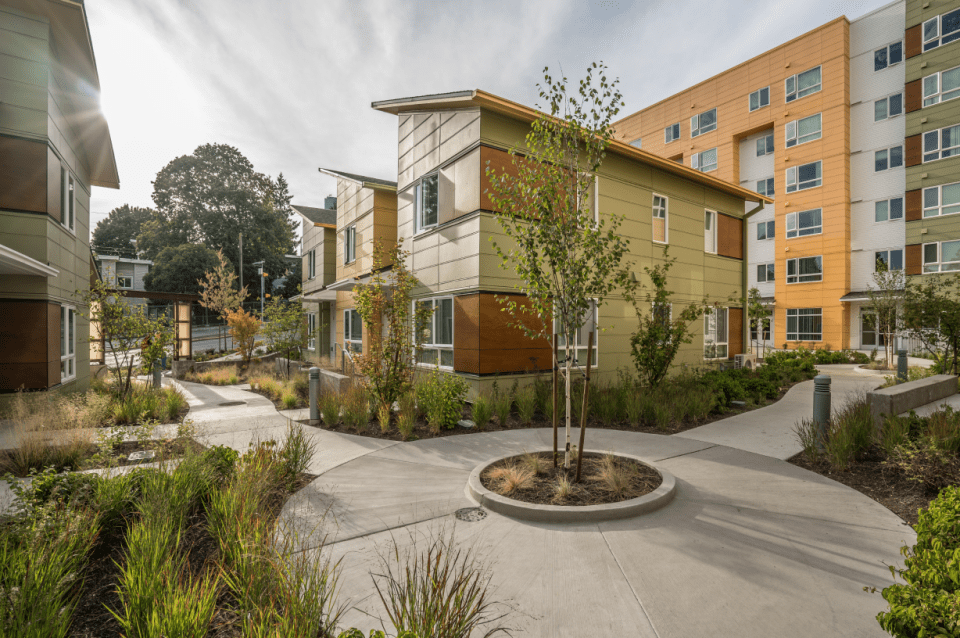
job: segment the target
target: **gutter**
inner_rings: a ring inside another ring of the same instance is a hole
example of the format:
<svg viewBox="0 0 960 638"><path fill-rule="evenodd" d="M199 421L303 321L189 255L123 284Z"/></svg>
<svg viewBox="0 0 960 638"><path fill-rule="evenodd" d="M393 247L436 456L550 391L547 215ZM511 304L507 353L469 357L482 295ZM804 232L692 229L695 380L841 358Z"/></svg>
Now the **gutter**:
<svg viewBox="0 0 960 638"><path fill-rule="evenodd" d="M742 313L743 318L742 325L742 342L744 351L748 348L750 334L749 325L749 307L747 301L749 295L748 288L748 270L749 266L748 257L748 223L749 218L763 210L765 205L761 199L757 207L746 213L743 218L742 239L743 248L742 277L743 304Z"/></svg>

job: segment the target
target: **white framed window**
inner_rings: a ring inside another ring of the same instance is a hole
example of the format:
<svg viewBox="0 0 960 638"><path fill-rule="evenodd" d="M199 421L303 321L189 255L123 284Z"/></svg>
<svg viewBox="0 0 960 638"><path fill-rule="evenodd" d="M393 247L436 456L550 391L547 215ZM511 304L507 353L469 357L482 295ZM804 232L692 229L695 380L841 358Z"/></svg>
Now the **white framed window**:
<svg viewBox="0 0 960 638"><path fill-rule="evenodd" d="M728 308L714 308L710 313L704 315L704 330L703 353L704 359L728 359Z"/></svg>
<svg viewBox="0 0 960 638"><path fill-rule="evenodd" d="M923 217L931 217L948 215L960 213L960 182L956 183L925 188L923 190Z"/></svg>
<svg viewBox="0 0 960 638"><path fill-rule="evenodd" d="M787 123L785 126L785 146L788 148L816 140L821 138L822 134L822 114L819 113L814 115Z"/></svg>
<svg viewBox="0 0 960 638"><path fill-rule="evenodd" d="M895 249L891 250L875 251L875 271L878 271L881 263L890 271L903 269L903 249Z"/></svg>
<svg viewBox="0 0 960 638"><path fill-rule="evenodd" d="M117 287L123 289L133 289L133 277L129 275L117 275Z"/></svg>
<svg viewBox="0 0 960 638"><path fill-rule="evenodd" d="M898 93L882 98L874 102L875 111L874 116L875 122L881 121L899 116L903 113L903 96L902 91Z"/></svg>
<svg viewBox="0 0 960 638"><path fill-rule="evenodd" d="M927 51L960 39L960 8L933 18L924 22L922 28L923 36L923 51Z"/></svg>
<svg viewBox="0 0 960 638"><path fill-rule="evenodd" d="M344 242L343 255L344 253L344 264L348 264L352 262L356 259L356 225L352 225L344 230L343 238Z"/></svg>
<svg viewBox="0 0 960 638"><path fill-rule="evenodd" d="M904 166L903 165L903 148L901 144L887 149L882 149L875 152L875 172L880 172Z"/></svg>
<svg viewBox="0 0 960 638"><path fill-rule="evenodd" d="M922 82L923 100L923 107L929 106L960 97L960 66L951 69L937 73L924 77Z"/></svg>
<svg viewBox="0 0 960 638"><path fill-rule="evenodd" d="M767 317L762 328L762 341L771 341L771 330L772 318ZM758 319L752 319L750 328L751 332L751 341L758 341Z"/></svg>
<svg viewBox="0 0 960 638"><path fill-rule="evenodd" d="M436 226L438 222L439 198L439 173L433 173L424 177L414 187L414 211L415 233Z"/></svg>
<svg viewBox="0 0 960 638"><path fill-rule="evenodd" d="M589 341L589 334L593 332L593 351L591 357L591 368L596 367L598 363L598 355L599 349L598 310L596 300L590 300L590 305L582 319L582 324L575 336L575 343L570 345L574 353L574 362L579 365L587 365L586 357ZM561 329L559 321L555 319L553 326L554 332L558 334L558 347L560 353L564 353L566 346L566 337L560 333Z"/></svg>
<svg viewBox="0 0 960 638"><path fill-rule="evenodd" d="M654 194L652 208L652 241L659 243L668 243L668 198Z"/></svg>
<svg viewBox="0 0 960 638"><path fill-rule="evenodd" d="M950 240L923 244L923 274L931 273L957 271L960 270L960 240Z"/></svg>
<svg viewBox="0 0 960 638"><path fill-rule="evenodd" d="M414 310L425 308L429 308L433 311L420 326L421 349L418 355L418 363L442 368L453 369L454 361L453 345L454 339L454 314L452 297L439 297L427 299L419 299L414 301Z"/></svg>
<svg viewBox="0 0 960 638"><path fill-rule="evenodd" d="M714 108L694 116L691 119L691 137L695 137L717 129L717 109Z"/></svg>
<svg viewBox="0 0 960 638"><path fill-rule="evenodd" d="M903 61L903 52L902 41L897 41L874 51L874 68L876 72L898 64Z"/></svg>
<svg viewBox="0 0 960 638"><path fill-rule="evenodd" d="M786 337L788 341L822 341L822 308L798 308L796 309L787 309L787 322Z"/></svg>
<svg viewBox="0 0 960 638"><path fill-rule="evenodd" d="M775 282L775 263L769 263L765 264L757 264L757 283Z"/></svg>
<svg viewBox="0 0 960 638"><path fill-rule="evenodd" d="M759 109L768 106L770 102L770 98L769 87L765 87L751 93L749 97L749 111L751 112Z"/></svg>
<svg viewBox="0 0 960 638"><path fill-rule="evenodd" d="M630 145L635 147L639 149L642 148L642 138L638 138L630 142Z"/></svg>
<svg viewBox="0 0 960 638"><path fill-rule="evenodd" d="M316 350L316 331L317 327L316 318L316 313L306 313L307 321L307 348L310 350Z"/></svg>
<svg viewBox="0 0 960 638"><path fill-rule="evenodd" d="M716 254L717 250L717 212L705 209L704 218L704 252Z"/></svg>
<svg viewBox="0 0 960 638"><path fill-rule="evenodd" d="M818 208L809 210L786 214L786 238L794 238L818 234L822 234L822 209Z"/></svg>
<svg viewBox="0 0 960 638"><path fill-rule="evenodd" d="M756 190L759 194L771 197L775 194L774 181L774 177L767 178L757 181L756 186Z"/></svg>
<svg viewBox="0 0 960 638"><path fill-rule="evenodd" d="M61 225L74 233L75 231L76 184L73 177L65 166L61 165Z"/></svg>
<svg viewBox="0 0 960 638"><path fill-rule="evenodd" d="M937 160L960 155L960 124L923 133L923 162L935 161Z"/></svg>
<svg viewBox="0 0 960 638"><path fill-rule="evenodd" d="M882 222L898 220L903 218L903 197L898 197L887 200L883 200L875 202L875 222Z"/></svg>
<svg viewBox="0 0 960 638"><path fill-rule="evenodd" d="M807 257L790 259L786 261L787 272L786 279L786 284L806 283L822 281L823 275L822 256Z"/></svg>
<svg viewBox="0 0 960 638"><path fill-rule="evenodd" d="M816 67L785 79L785 102L788 103L814 93L820 91L822 87L821 80L821 66Z"/></svg>
<svg viewBox="0 0 960 638"><path fill-rule="evenodd" d="M347 309L343 311L344 344L343 346L346 351L357 353L362 353L362 346L363 342L362 333L363 324L362 319L358 312L354 309Z"/></svg>
<svg viewBox="0 0 960 638"><path fill-rule="evenodd" d="M772 132L770 134L757 139L756 157L773 154L774 150L774 136Z"/></svg>
<svg viewBox="0 0 960 638"><path fill-rule="evenodd" d="M786 171L786 192L789 193L808 189L818 187L822 185L822 161L817 161L810 163L788 168Z"/></svg>
<svg viewBox="0 0 960 638"><path fill-rule="evenodd" d="M316 275L316 250L314 249L307 253L308 279L313 279ZM349 261L346 257L346 248L348 244L347 239L347 233L345 230L345 264ZM355 229L355 227L351 227L351 229Z"/></svg>
<svg viewBox="0 0 960 638"><path fill-rule="evenodd" d="M775 239L775 221L773 220L763 222L759 222L757 225L757 240L771 240Z"/></svg>
<svg viewBox="0 0 960 638"><path fill-rule="evenodd" d="M61 383L76 378L76 348L77 326L77 315L75 307L62 305L60 309L60 335L61 339L60 350L61 359L60 378Z"/></svg>
<svg viewBox="0 0 960 638"><path fill-rule="evenodd" d="M680 139L680 123L675 123L668 126L664 128L664 135L665 143L669 143Z"/></svg>
<svg viewBox="0 0 960 638"><path fill-rule="evenodd" d="M691 156L691 167L702 172L709 172L717 169L717 149L713 148Z"/></svg>

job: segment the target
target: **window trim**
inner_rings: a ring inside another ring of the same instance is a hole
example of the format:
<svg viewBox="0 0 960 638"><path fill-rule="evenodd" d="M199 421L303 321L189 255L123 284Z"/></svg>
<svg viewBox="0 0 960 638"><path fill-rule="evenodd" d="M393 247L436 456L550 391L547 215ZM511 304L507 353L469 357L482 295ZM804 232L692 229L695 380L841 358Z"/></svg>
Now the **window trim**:
<svg viewBox="0 0 960 638"><path fill-rule="evenodd" d="M116 277L117 284L117 288L122 289L133 289L133 275L119 275L119 273ZM122 280L129 280L129 285L123 285Z"/></svg>
<svg viewBox="0 0 960 638"><path fill-rule="evenodd" d="M797 257L786 260L786 266L785 281L787 285L795 285L811 283L819 283L823 281L824 270L823 263L823 255L812 255L814 256ZM811 259L815 260L819 259L819 264L820 272L817 274L800 274L800 260L809 260ZM794 265L795 269L795 274L791 275L790 270L791 261ZM811 279L808 277L820 277L816 279ZM801 280L801 277L807 277L808 279Z"/></svg>
<svg viewBox="0 0 960 638"><path fill-rule="evenodd" d="M960 12L960 8L956 8L943 14L938 15L923 22L921 28L922 48L922 52L926 52L953 42L960 40L960 29L951 32L948 36L953 36L946 42L942 42L944 37L942 33L942 18L947 15ZM931 38L926 38L926 25L931 22L936 22L937 29L935 37ZM927 45L933 42L936 42L931 46Z"/></svg>
<svg viewBox="0 0 960 638"><path fill-rule="evenodd" d="M354 339L352 328L353 314L359 316L358 311L354 308L348 308L343 310L342 315L344 320L343 345L344 350L356 354L362 354L363 350L363 326L362 317L360 320L360 339ZM350 327L350 333L348 338L347 327Z"/></svg>
<svg viewBox="0 0 960 638"><path fill-rule="evenodd" d="M715 148L705 150L691 155L691 167L695 170L697 170L703 173L712 172L717 170L719 164L718 159L718 147L713 147ZM717 156L712 168L704 171L702 160L702 155L712 152Z"/></svg>
<svg viewBox="0 0 960 638"><path fill-rule="evenodd" d="M922 133L922 163L927 163L960 156L960 124L954 124ZM957 141L955 145L946 149L942 148L942 144L943 132L948 129L952 129L957 127ZM928 136L932 133L936 133L936 142L937 146L935 151L927 151L927 142ZM932 159L927 159L927 155L935 152L939 156ZM944 151L954 151L949 155L943 156Z"/></svg>
<svg viewBox="0 0 960 638"><path fill-rule="evenodd" d="M787 342L819 342L823 340L823 316L822 307L818 308L790 308L786 309L786 316L785 337ZM799 329L800 328L799 321L801 317L819 317L820 321L820 332L818 338L800 338L801 334L808 335L812 335L816 333L801 333ZM795 331L791 334L790 327L791 312L792 317L795 321ZM800 311L819 311L816 313L808 313L800 316Z"/></svg>
<svg viewBox="0 0 960 638"><path fill-rule="evenodd" d="M900 197L895 197L874 201L875 207L874 223L886 223L892 221L901 221L904 217L904 199L901 195ZM877 206L883 203L887 203L887 208L886 219L882 220L877 220ZM900 200L900 216L895 218L891 216L892 206L892 202L896 200Z"/></svg>
<svg viewBox="0 0 960 638"><path fill-rule="evenodd" d="M703 360L724 360L729 359L729 335L730 331L729 320L729 307L713 308L710 314L704 314L703 355ZM708 356L707 347L708 349L708 336L711 332L709 324L712 317L714 319L713 334L715 335L715 339L711 344L714 356ZM724 333L722 342L720 339L719 331L716 318L719 312L724 312L724 319L723 323ZM719 355L719 348L723 346L723 354Z"/></svg>
<svg viewBox="0 0 960 638"><path fill-rule="evenodd" d="M942 191L944 187L955 186L960 187L960 182L956 182L949 184L945 184L922 188L922 218L947 216L956 214L960 214L960 203L956 204L949 204L948 207L957 207L958 211L945 213L944 214L943 209L944 208ZM937 207L926 207L926 196L927 192L935 189L937 192ZM937 214L927 214L927 210L936 210Z"/></svg>
<svg viewBox="0 0 960 638"><path fill-rule="evenodd" d="M61 226L76 236L76 221L75 217L76 209L76 181L68 167L61 162Z"/></svg>
<svg viewBox="0 0 960 638"><path fill-rule="evenodd" d="M959 238L954 240L943 240L932 242L923 243L921 250L921 274L936 274L944 272L955 272L960 271L960 260L956 261L946 262L942 262L942 244L956 241L960 241ZM925 261L926 257L926 250L927 246L936 246L937 254L937 262L929 262ZM945 270L941 267L945 264L956 264L956 268ZM928 263L936 265L937 270L927 270Z"/></svg>
<svg viewBox="0 0 960 638"><path fill-rule="evenodd" d="M708 254L718 254L718 212L710 209L704 209L704 252ZM712 250L708 250L707 243L708 237L712 238ZM712 221L712 228L707 229L708 219Z"/></svg>
<svg viewBox="0 0 960 638"><path fill-rule="evenodd" d="M669 197L653 192L652 197L651 228L651 241L658 244L669 245ZM653 238L653 224L654 220L659 219L656 215L656 198L663 199L663 213L664 237L663 242Z"/></svg>
<svg viewBox="0 0 960 638"><path fill-rule="evenodd" d="M678 122L673 124L669 125L664 128L664 144L669 144L680 139L681 135L680 130L680 122ZM676 129L676 136L673 136L674 129ZM670 132L670 136L668 140L668 132Z"/></svg>
<svg viewBox="0 0 960 638"><path fill-rule="evenodd" d="M943 92L942 81L942 74L950 72L960 70L960 66L948 69L923 77L921 87L922 108L938 104L960 98L960 86L959 86L948 91L956 94L951 97L946 99L942 99ZM931 94L928 98L926 94L926 85L929 78L936 78L936 92ZM929 100L936 100L931 102L928 103Z"/></svg>
<svg viewBox="0 0 960 638"><path fill-rule="evenodd" d="M76 379L77 375L76 358L76 345L78 329L76 307L68 304L61 304L61 328L60 359L61 365L60 384Z"/></svg>
<svg viewBox="0 0 960 638"><path fill-rule="evenodd" d="M877 272L877 263L880 259L876 256L885 253L886 255L884 261L889 271L900 270L904 270L905 266L904 262L905 254L904 249L899 249L895 248L891 249L875 250L874 268L874 272ZM892 254L899 251L900 255L900 268L890 268Z"/></svg>
<svg viewBox="0 0 960 638"><path fill-rule="evenodd" d="M786 214L785 219L785 239L799 239L823 234L823 215L822 208L813 208L802 211L798 211ZM808 228L818 229L817 232L809 232L802 234L800 233L801 229L799 223L801 214L815 211L820 211L820 222L819 226L812 226ZM790 226L791 220L794 220L795 228L791 231ZM791 232L796 233L791 236Z"/></svg>
<svg viewBox="0 0 960 638"><path fill-rule="evenodd" d="M769 220L757 222L757 237L756 241L761 241L774 240L776 232L775 229L776 227L775 220ZM759 228L761 225L764 226L764 230L765 236L761 239L759 236ZM773 224L774 231L772 233L768 232L771 224Z"/></svg>
<svg viewBox="0 0 960 638"><path fill-rule="evenodd" d="M904 115L904 107L903 92L902 90L876 100L874 100L874 122L880 122L889 120ZM894 97L900 97L900 109L898 113L893 115L890 114L890 100ZM885 102L885 115L883 118L877 119L876 114L876 105L881 102Z"/></svg>
<svg viewBox="0 0 960 638"><path fill-rule="evenodd" d="M435 170L422 176L413 184L414 204L413 218L414 224L414 235L429 231L439 225L439 170ZM437 177L437 219L434 223L426 225L421 224L421 217L423 210L423 200L424 190L423 185L424 181L433 177Z"/></svg>
<svg viewBox="0 0 960 638"><path fill-rule="evenodd" d="M307 321L307 350L316 351L316 317L317 313L311 312L306 313Z"/></svg>
<svg viewBox="0 0 960 638"><path fill-rule="evenodd" d="M307 252L308 280L313 280L316 276L316 251L314 248Z"/></svg>
<svg viewBox="0 0 960 638"><path fill-rule="evenodd" d="M455 349L455 306L454 295L440 295L428 297L418 298L411 301L414 318L416 316L417 304L430 302L433 306L433 311L430 316L430 337L434 339L438 332L436 324L440 300L450 300L451 324L450 332L451 340L450 344L430 343L416 344L416 335L413 336L415 345L419 345L416 364L423 367L436 368L443 370L454 371L454 366L453 362L448 366L442 364L441 351L449 351L453 360ZM423 350L437 350L437 363L424 362L420 360L420 355Z"/></svg>
<svg viewBox="0 0 960 638"><path fill-rule="evenodd" d="M823 81L822 72L822 65L819 65L784 79L784 94L785 104L796 101L803 98L816 93L822 91L822 85ZM808 92L801 96L798 95L799 91L799 76L818 69L820 76L820 81L815 85L809 87ZM794 90L792 94L788 89L788 84L792 79L794 83ZM789 97L793 94L793 98ZM815 88L815 90L810 90Z"/></svg>
<svg viewBox="0 0 960 638"><path fill-rule="evenodd" d="M756 278L757 283L770 283L775 282L775 262L768 262L766 263L760 263L756 264L757 269ZM762 280L760 277L761 268L763 269L764 277Z"/></svg>
<svg viewBox="0 0 960 638"><path fill-rule="evenodd" d="M344 244L343 254L344 266L355 262L357 257L356 256L356 224L354 223L343 230Z"/></svg>
<svg viewBox="0 0 960 638"><path fill-rule="evenodd" d="M719 124L718 119L717 107L713 107L697 114L690 118L691 130L691 139L707 133L717 130ZM710 112L714 112L714 121L711 128L703 129L700 128L699 121L702 116ZM696 120L696 125L694 124L694 120Z"/></svg>
<svg viewBox="0 0 960 638"><path fill-rule="evenodd" d="M875 150L874 153L874 173L884 172L904 167L904 155L903 144L898 144L893 146ZM877 169L878 159L878 155L885 152L887 154L886 161L887 166L881 169ZM892 151L898 148L900 149L900 163L893 167L892 160L893 156Z"/></svg>
<svg viewBox="0 0 960 638"><path fill-rule="evenodd" d="M874 50L874 73L879 72L902 63L904 62L905 58L903 44L903 40L901 39L890 43ZM896 62L890 62L890 48L896 45L900 45L900 59ZM886 55L886 60L883 67L877 68L876 54L881 51L885 51Z"/></svg>
<svg viewBox="0 0 960 638"><path fill-rule="evenodd" d="M756 192L771 198L775 195L775 176L757 180L756 185ZM759 190L761 184L765 185L763 191Z"/></svg>
<svg viewBox="0 0 960 638"><path fill-rule="evenodd" d="M822 163L821 159L816 161L795 165L786 169L786 193L798 192L815 188L822 187L823 182ZM809 180L804 184L815 181L818 183L800 188L801 184L799 180L799 172L800 168L815 164L820 164L820 177L815 180ZM791 184L790 179L791 171L793 171L794 177L794 186L793 190L789 189Z"/></svg>
<svg viewBox="0 0 960 638"><path fill-rule="evenodd" d="M751 92L748 98L748 112L752 112L770 106L770 85L763 87L755 91ZM758 106L754 108L752 105L752 99L755 94L757 95L757 100ZM766 91L767 99L766 104L762 104L762 99L763 91Z"/></svg>
<svg viewBox="0 0 960 638"><path fill-rule="evenodd" d="M789 122L785 124L785 148L793 148L811 142L822 139L823 125L821 112ZM815 137L809 137L813 134L807 134L802 137L810 138L800 142L799 127L799 123L806 120L811 119L816 117L820 117L820 126ZM790 135L791 125L794 133ZM794 144L790 144L791 140L793 140Z"/></svg>

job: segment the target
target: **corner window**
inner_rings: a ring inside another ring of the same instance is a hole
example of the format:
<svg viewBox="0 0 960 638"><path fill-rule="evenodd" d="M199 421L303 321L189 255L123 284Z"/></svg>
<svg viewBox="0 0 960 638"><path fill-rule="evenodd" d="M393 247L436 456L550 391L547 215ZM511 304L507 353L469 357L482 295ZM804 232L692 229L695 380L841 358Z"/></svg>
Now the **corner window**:
<svg viewBox="0 0 960 638"><path fill-rule="evenodd" d="M923 162L935 161L937 160L960 155L960 124L936 130L927 132L923 134Z"/></svg>
<svg viewBox="0 0 960 638"><path fill-rule="evenodd" d="M344 229L344 247L343 251L344 257L344 264L348 264L352 262L356 259L356 226L354 225Z"/></svg>
<svg viewBox="0 0 960 638"><path fill-rule="evenodd" d="M923 105L924 107L947 101L955 98L960 97L960 66L952 69L924 77L922 82L923 98Z"/></svg>
<svg viewBox="0 0 960 638"><path fill-rule="evenodd" d="M774 185L774 177L769 178L757 181L756 188L757 193L766 196L771 197L775 194Z"/></svg>
<svg viewBox="0 0 960 638"><path fill-rule="evenodd" d="M668 198L657 195L653 195L652 216L652 241L659 243L667 243L668 239Z"/></svg>
<svg viewBox="0 0 960 638"><path fill-rule="evenodd" d="M715 148L692 155L691 160L691 167L702 172L709 172L717 169L717 149Z"/></svg>
<svg viewBox="0 0 960 638"><path fill-rule="evenodd" d="M770 101L769 86L750 93L749 100L749 111L751 112L769 105Z"/></svg>
<svg viewBox="0 0 960 638"><path fill-rule="evenodd" d="M670 143L673 141L680 139L680 123L676 123L669 126L665 127L664 132L665 143Z"/></svg>
<svg viewBox="0 0 960 638"><path fill-rule="evenodd" d="M952 184L923 188L923 217L931 217L955 214L960 213L960 182Z"/></svg>
<svg viewBox="0 0 960 638"><path fill-rule="evenodd" d="M570 345L574 353L574 362L578 365L586 366L586 358L589 342L589 334L593 332L593 351L591 357L591 367L596 367L598 363L598 341L599 337L598 324L598 313L596 301L591 299L589 307L582 318L582 324L575 336L575 342ZM561 353L565 352L566 344L565 335L560 334L561 330L560 321L554 320L553 331L558 334L558 348Z"/></svg>
<svg viewBox="0 0 960 638"><path fill-rule="evenodd" d="M957 271L960 270L960 240L946 241L923 244L923 274L931 273Z"/></svg>
<svg viewBox="0 0 960 638"><path fill-rule="evenodd" d="M818 208L794 213L790 213L786 215L786 238L793 238L818 234L822 234L822 209Z"/></svg>
<svg viewBox="0 0 960 638"><path fill-rule="evenodd" d="M439 173L434 173L425 177L415 186L414 195L415 213L414 211L415 232L436 226L438 222Z"/></svg>
<svg viewBox="0 0 960 638"><path fill-rule="evenodd" d="M421 308L429 308L433 310L432 314L418 327L420 332L421 348L418 355L418 363L452 369L454 364L453 346L454 332L453 297L443 297L441 298L424 299L414 301L414 309Z"/></svg>
<svg viewBox="0 0 960 638"><path fill-rule="evenodd" d="M787 269L786 284L817 282L822 281L823 272L822 263L822 256L788 259L786 262Z"/></svg>
<svg viewBox="0 0 960 638"><path fill-rule="evenodd" d="M757 283L774 282L775 280L775 263L769 263L767 264L757 264Z"/></svg>
<svg viewBox="0 0 960 638"><path fill-rule="evenodd" d="M889 119L903 114L903 94L901 92L878 100L874 102L875 112L875 122Z"/></svg>
<svg viewBox="0 0 960 638"><path fill-rule="evenodd" d="M883 149L875 152L875 172L880 172L903 166L903 149L902 144L888 149Z"/></svg>
<svg viewBox="0 0 960 638"><path fill-rule="evenodd" d="M821 67L819 66L785 79L785 102L788 103L814 93L820 91L822 87L821 82Z"/></svg>
<svg viewBox="0 0 960 638"><path fill-rule="evenodd" d="M875 222L882 222L903 219L903 198L891 198L893 199L879 201L875 202Z"/></svg>
<svg viewBox="0 0 960 638"><path fill-rule="evenodd" d="M775 220L764 222L759 222L757 225L757 240L771 240L775 238Z"/></svg>
<svg viewBox="0 0 960 638"><path fill-rule="evenodd" d="M728 308L714 308L710 313L704 315L704 359L728 359Z"/></svg>
<svg viewBox="0 0 960 638"><path fill-rule="evenodd" d="M786 192L789 193L808 189L818 187L822 185L822 165L821 161L814 162L786 169Z"/></svg>
<svg viewBox="0 0 960 638"><path fill-rule="evenodd" d="M362 354L362 318L356 310L352 309L348 309L343 311L344 341L344 349L350 352Z"/></svg>
<svg viewBox="0 0 960 638"><path fill-rule="evenodd" d="M76 309L71 306L60 306L60 352L61 356L60 383L76 378L76 353L77 319Z"/></svg>
<svg viewBox="0 0 960 638"><path fill-rule="evenodd" d="M903 270L903 249L897 249L895 250L887 250L875 252L875 271L880 271L880 264L883 264L888 271Z"/></svg>
<svg viewBox="0 0 960 638"><path fill-rule="evenodd" d="M717 214L715 211L705 210L704 225L704 250L708 253L717 253Z"/></svg>
<svg viewBox="0 0 960 638"><path fill-rule="evenodd" d="M306 313L307 321L307 348L310 350L316 350L316 330L317 326L316 319L316 313Z"/></svg>
<svg viewBox="0 0 960 638"><path fill-rule="evenodd" d="M805 118L787 123L785 127L785 145L788 148L816 140L821 138L822 134L822 121L821 114L817 114Z"/></svg>
<svg viewBox="0 0 960 638"><path fill-rule="evenodd" d="M874 61L875 71L879 71L899 63L903 61L902 41L899 41L874 51Z"/></svg>
<svg viewBox="0 0 960 638"><path fill-rule="evenodd" d="M715 108L693 116L691 119L691 137L695 137L717 129L717 109Z"/></svg>
<svg viewBox="0 0 960 638"><path fill-rule="evenodd" d="M923 23L923 51L927 51L960 39L960 8L931 19Z"/></svg>
<svg viewBox="0 0 960 638"><path fill-rule="evenodd" d="M788 341L822 341L822 308L799 308L797 309L787 309L787 326L786 333Z"/></svg>
<svg viewBox="0 0 960 638"><path fill-rule="evenodd" d="M758 157L766 155L773 154L774 150L774 137L772 133L757 139L757 145L756 154Z"/></svg>

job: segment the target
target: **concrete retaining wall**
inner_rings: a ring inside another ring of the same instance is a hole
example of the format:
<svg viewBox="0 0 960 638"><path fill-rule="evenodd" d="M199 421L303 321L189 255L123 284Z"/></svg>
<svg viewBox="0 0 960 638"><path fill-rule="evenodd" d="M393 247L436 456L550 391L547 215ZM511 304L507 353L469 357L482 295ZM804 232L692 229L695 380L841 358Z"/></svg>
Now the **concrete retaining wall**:
<svg viewBox="0 0 960 638"><path fill-rule="evenodd" d="M931 377L876 390L868 393L867 398L874 421L877 426L881 425L883 414L890 414L897 415L956 394L958 390L958 381L956 376L950 375L936 375Z"/></svg>
<svg viewBox="0 0 960 638"><path fill-rule="evenodd" d="M241 362L240 360L212 361L197 362L192 360L179 360L171 362L171 375L177 379L183 379L185 375L189 372L199 373L220 368L238 366ZM263 356L252 358L251 362L264 361L270 361L277 358L277 353L271 353Z"/></svg>

